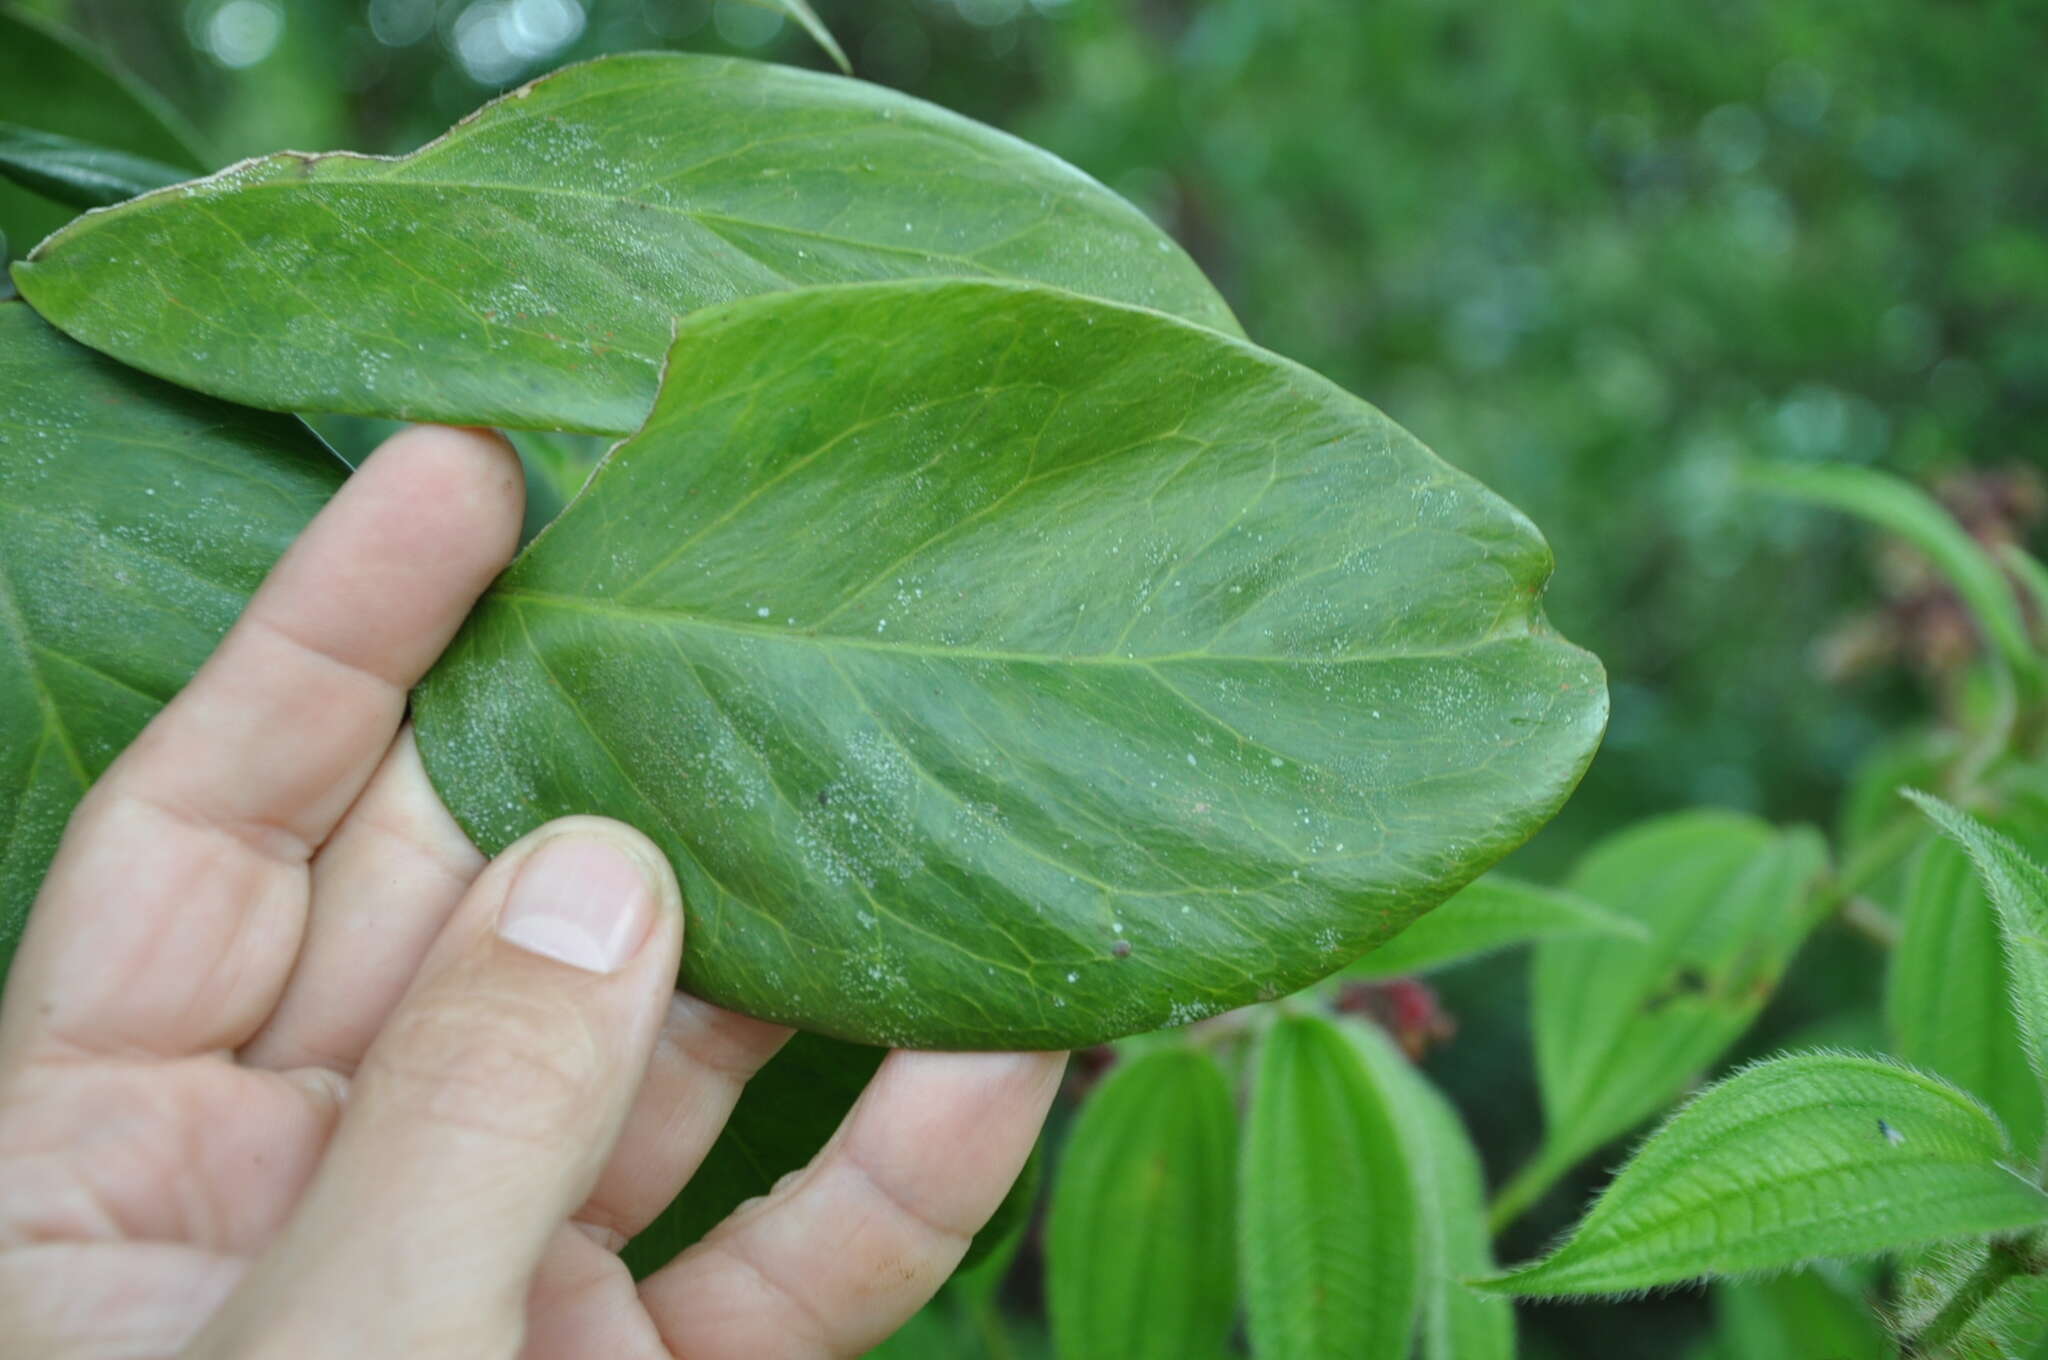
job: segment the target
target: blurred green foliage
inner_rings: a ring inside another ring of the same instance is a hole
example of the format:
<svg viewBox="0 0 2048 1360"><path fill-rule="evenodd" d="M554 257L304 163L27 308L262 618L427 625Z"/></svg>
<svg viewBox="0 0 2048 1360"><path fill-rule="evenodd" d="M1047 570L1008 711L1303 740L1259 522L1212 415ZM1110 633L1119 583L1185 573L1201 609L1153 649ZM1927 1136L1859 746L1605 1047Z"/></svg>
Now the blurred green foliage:
<svg viewBox="0 0 2048 1360"><path fill-rule="evenodd" d="M1357 391L1529 512L1557 549L1552 617L1609 664L1616 703L1609 741L1579 797L1516 867L1547 878L1593 837L1650 812L1702 803L1827 823L1859 760L1940 742L1939 720L1969 703L1970 627L1921 563L1843 520L1763 501L1736 484L1750 460L1833 460L1885 467L1939 489L1973 533L2040 546L2048 445L2048 7L2025 0L1708 0L1673 6L1629 0L1321 0L816 0L862 76L921 95L1050 147L1140 203L1195 252L1257 338ZM283 147L397 152L420 144L498 90L576 57L649 46L742 52L829 70L827 57L770 10L729 0L37 0L24 7L72 24L165 94L222 160ZM1535 1124L1519 967L1483 963L1444 980L1469 1034L1433 1067L1469 1115L1496 1168L1516 1158ZM1765 1032L1873 1003L1876 973L1852 946L1824 933L1803 958ZM1694 1298L1601 1310L1600 1353L1669 1354L1673 1326L1703 1316ZM1571 1310L1543 1310L1524 1329L1531 1353L1585 1353ZM1526 1224L1532 1246L1560 1217Z"/></svg>

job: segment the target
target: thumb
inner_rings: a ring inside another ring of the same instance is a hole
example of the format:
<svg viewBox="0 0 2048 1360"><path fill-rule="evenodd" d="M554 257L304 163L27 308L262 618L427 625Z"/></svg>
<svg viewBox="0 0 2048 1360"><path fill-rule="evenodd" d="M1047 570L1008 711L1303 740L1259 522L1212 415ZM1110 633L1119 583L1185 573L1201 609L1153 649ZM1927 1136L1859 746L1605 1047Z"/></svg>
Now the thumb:
<svg viewBox="0 0 2048 1360"><path fill-rule="evenodd" d="M518 1347L526 1291L547 1242L592 1191L638 1089L675 984L683 934L679 892L668 862L650 842L626 826L597 818L570 818L544 826L505 851L480 875L430 951L411 987L365 1055L330 1147L293 1220L238 1293L276 1321L280 1306L296 1315L280 1330L258 1329L312 1343L296 1354L509 1354Z"/></svg>

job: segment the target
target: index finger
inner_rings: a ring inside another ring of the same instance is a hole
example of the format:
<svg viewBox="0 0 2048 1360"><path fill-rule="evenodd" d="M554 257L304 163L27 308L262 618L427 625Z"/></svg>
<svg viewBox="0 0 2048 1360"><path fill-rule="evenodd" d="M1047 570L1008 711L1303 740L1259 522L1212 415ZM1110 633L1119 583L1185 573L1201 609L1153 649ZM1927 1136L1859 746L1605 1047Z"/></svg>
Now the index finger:
<svg viewBox="0 0 2048 1360"><path fill-rule="evenodd" d="M307 862L360 792L399 728L410 686L427 670L516 545L522 496L517 461L501 438L482 431L421 427L395 436L367 460L285 554L211 658L102 777L75 814L24 935L6 998L9 1030L28 1023L78 1049L178 1054L238 1046L268 1013L296 954L306 906Z"/></svg>

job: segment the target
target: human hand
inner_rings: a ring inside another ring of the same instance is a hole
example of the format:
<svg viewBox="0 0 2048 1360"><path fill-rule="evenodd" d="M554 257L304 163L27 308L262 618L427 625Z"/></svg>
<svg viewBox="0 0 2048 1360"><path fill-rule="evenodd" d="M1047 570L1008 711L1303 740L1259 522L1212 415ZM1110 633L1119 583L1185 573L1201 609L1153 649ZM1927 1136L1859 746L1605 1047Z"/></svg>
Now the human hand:
<svg viewBox="0 0 2048 1360"><path fill-rule="evenodd" d="M615 1250L666 1206L712 1143L747 1079L788 1034L673 992L683 941L678 889L663 855L627 826L587 817L542 826L487 865L438 803L402 722L407 694L514 549L520 517L520 470L502 440L478 432L422 427L397 436L366 462L282 560L212 659L94 786L74 815L18 953L0 1012L0 1354L55 1360L110 1357L577 1357L771 1360L858 1354L891 1332L939 1286L1023 1164L1062 1068L1060 1055L893 1053L820 1157L636 1288Z"/></svg>

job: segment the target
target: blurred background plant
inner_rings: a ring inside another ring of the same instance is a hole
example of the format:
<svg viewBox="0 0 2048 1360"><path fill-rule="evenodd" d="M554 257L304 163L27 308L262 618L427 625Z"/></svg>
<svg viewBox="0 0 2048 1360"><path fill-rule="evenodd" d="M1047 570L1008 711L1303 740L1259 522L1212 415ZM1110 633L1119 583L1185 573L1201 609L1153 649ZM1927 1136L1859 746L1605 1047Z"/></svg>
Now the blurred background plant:
<svg viewBox="0 0 2048 1360"><path fill-rule="evenodd" d="M1666 7L1619 0L1388 0L1341 6L1297 0L816 0L861 77L928 98L1046 146L1128 195L1191 249L1254 336L1357 391L1530 513L1557 550L1552 618L1609 665L1615 712L1604 751L1566 814L1511 866L1522 877L1553 879L1595 839L1647 813L1705 805L1833 826L1859 768L1941 747L1978 703L1976 631L1943 580L1904 542L1754 496L1739 481L1751 461L1853 463L1888 469L1931 489L1981 543L2042 543L2048 447L2048 12L2020 0L1960 4L1734 0ZM493 93L570 60L638 47L728 51L827 69L829 61L774 8L732 0L35 0L21 7L74 27L166 96L214 163L281 147L399 152L424 142ZM1382 1015L1462 1108L1495 1181L1527 1157L1539 1122L1527 1031L1527 969L1496 957L1436 975L1430 994L1353 995L1348 1005ZM1822 1017L1844 1034L1878 1031L1883 975L1865 941L1838 925L1814 936L1739 1054L1763 1051ZM1592 1309L1544 1308L1522 1318L1525 1354L1671 1354L1709 1319L1700 1295ZM996 1324L994 1281L946 1297L918 1326L947 1355L957 1312L994 1352L1030 1344L1038 1311L1035 1239L1006 1268L1007 1329ZM1525 1255L1570 1218L1611 1159L1595 1159L1503 1243L1506 1258Z"/></svg>

